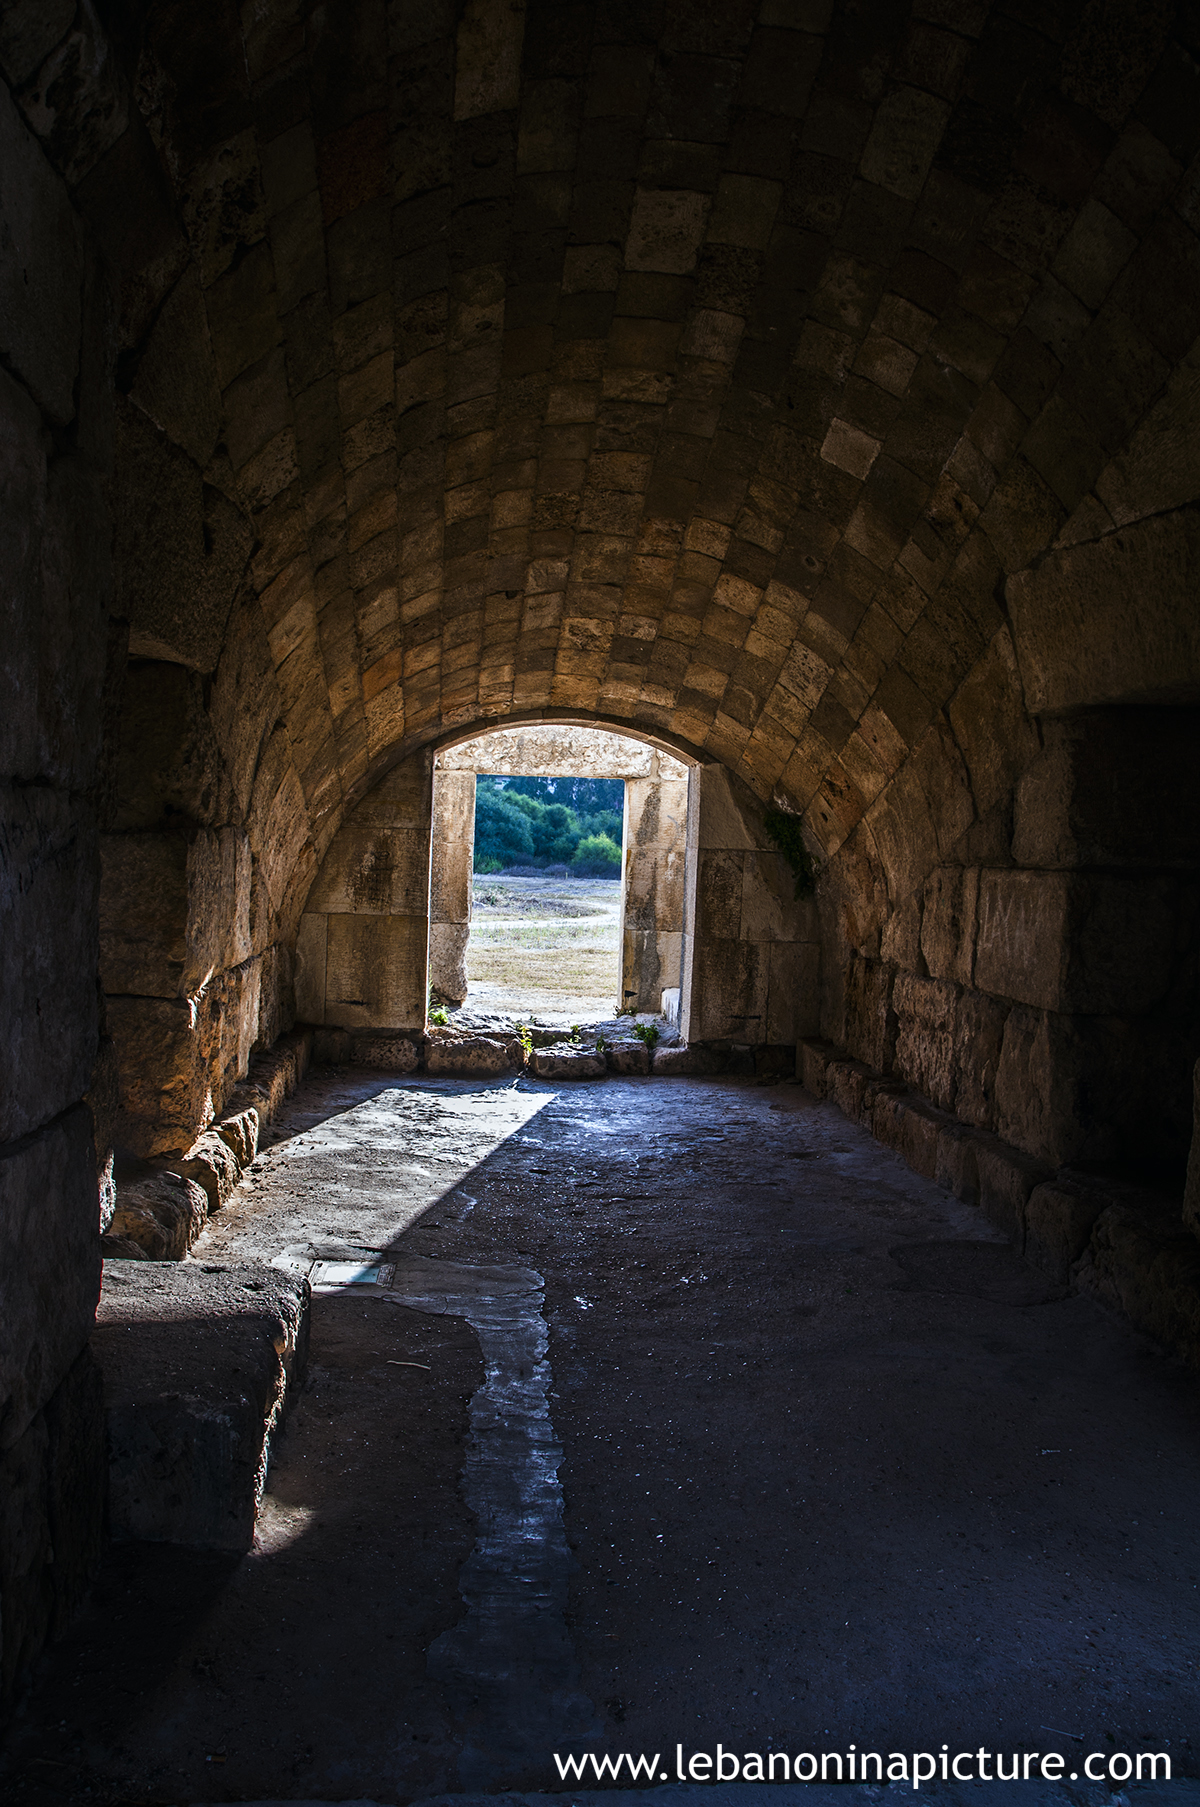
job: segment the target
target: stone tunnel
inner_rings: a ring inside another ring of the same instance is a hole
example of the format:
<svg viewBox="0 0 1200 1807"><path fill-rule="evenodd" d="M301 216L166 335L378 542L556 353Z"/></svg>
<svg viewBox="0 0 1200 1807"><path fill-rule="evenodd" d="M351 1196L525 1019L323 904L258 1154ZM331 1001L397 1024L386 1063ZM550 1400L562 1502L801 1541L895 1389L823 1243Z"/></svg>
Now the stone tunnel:
<svg viewBox="0 0 1200 1807"><path fill-rule="evenodd" d="M1116 0L523 0L9 0L0 13L0 533L0 952L4 1005L0 1132L0 1606L7 1699L72 1622L100 1561L106 1481L103 1358L92 1338L113 1211L150 1224L140 1253L185 1255L310 1063L431 1073L428 989L461 986L474 775L516 729L557 747L601 729L628 784L622 988L643 1012L679 990L681 1041L653 1057L664 1075L793 1076L1060 1275L1090 1261L1094 1290L1177 1361L1200 1362L1200 1144L1193 1142L1200 1003L1200 30L1192 7Z"/></svg>

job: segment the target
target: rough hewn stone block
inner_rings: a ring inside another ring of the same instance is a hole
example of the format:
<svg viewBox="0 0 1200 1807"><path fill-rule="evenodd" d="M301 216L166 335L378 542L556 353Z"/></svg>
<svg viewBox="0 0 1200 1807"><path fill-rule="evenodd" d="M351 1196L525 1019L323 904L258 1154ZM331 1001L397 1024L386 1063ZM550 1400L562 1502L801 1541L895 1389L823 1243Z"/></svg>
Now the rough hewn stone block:
<svg viewBox="0 0 1200 1807"><path fill-rule="evenodd" d="M534 1049L529 1059L528 1066L533 1075L540 1079L588 1079L605 1077L607 1073L605 1058L593 1050L573 1047L565 1043L542 1049Z"/></svg>
<svg viewBox="0 0 1200 1807"><path fill-rule="evenodd" d="M95 971L96 837L90 811L79 802L43 786L0 786L0 994L4 999L8 1041L6 1081L0 1089L0 1143L18 1137L51 1118L85 1093L97 1049L98 1023L91 974Z"/></svg>
<svg viewBox="0 0 1200 1807"><path fill-rule="evenodd" d="M252 1164L257 1154L260 1123L257 1111L250 1107L234 1115L225 1117L213 1125L215 1134L224 1141L234 1154L239 1166L243 1170Z"/></svg>
<svg viewBox="0 0 1200 1807"><path fill-rule="evenodd" d="M307 1281L264 1266L164 1265L114 1262L108 1264L92 1347L103 1371L109 1458L109 1520L112 1537L235 1550L250 1548L274 1430L282 1416L287 1389L303 1370L308 1336L309 1290Z"/></svg>
<svg viewBox="0 0 1200 1807"><path fill-rule="evenodd" d="M109 1229L110 1236L135 1242L152 1261L182 1261L204 1228L210 1207L207 1192L194 1173L187 1176L164 1172L118 1188L116 1210ZM214 1193L217 1189L211 1170L204 1166L203 1171L213 1182ZM228 1148L225 1155L233 1162Z"/></svg>
<svg viewBox="0 0 1200 1807"><path fill-rule="evenodd" d="M1044 1183L1034 1188L1025 1206L1025 1237L1023 1251L1026 1257L1060 1284L1068 1284L1072 1266L1086 1250L1094 1223L1108 1202L1101 1193L1060 1181Z"/></svg>
<svg viewBox="0 0 1200 1807"><path fill-rule="evenodd" d="M1001 1140L984 1132L978 1132L974 1143L980 1205L990 1220L1020 1247L1023 1239L1026 1203L1034 1189L1051 1178L1049 1170L1041 1163Z"/></svg>
<svg viewBox="0 0 1200 1807"><path fill-rule="evenodd" d="M1095 1219L1088 1250L1077 1267L1076 1280L1080 1290L1094 1292L1125 1315L1138 1329L1193 1366L1200 1366L1200 1251L1195 1240L1169 1212L1144 1211L1127 1205L1111 1204Z"/></svg>
<svg viewBox="0 0 1200 1807"><path fill-rule="evenodd" d="M214 1130L205 1133L187 1150L179 1164L180 1173L187 1180L199 1185L205 1195L209 1213L218 1210L229 1200L241 1177L241 1167L232 1144Z"/></svg>
<svg viewBox="0 0 1200 1807"><path fill-rule="evenodd" d="M657 1048L652 1055L651 1070L655 1076L691 1076L711 1075L724 1071L729 1059L727 1051L698 1044Z"/></svg>
<svg viewBox="0 0 1200 1807"><path fill-rule="evenodd" d="M0 1317L0 1400L3 1404L1 1442L17 1438L55 1390L85 1344L99 1288L100 1263L94 1150L90 1112L78 1104L45 1129L0 1152L0 1271L5 1277L5 1305Z"/></svg>
<svg viewBox="0 0 1200 1807"><path fill-rule="evenodd" d="M403 1037L357 1034L349 1038L347 1059L352 1063L391 1072L407 1073L416 1071L420 1063L420 1042L414 1037Z"/></svg>
<svg viewBox="0 0 1200 1807"><path fill-rule="evenodd" d="M80 299L83 284L82 227L60 182L6 90L0 96L0 212L5 222L5 249L0 280L0 353L51 418L65 424L74 414L74 387L78 371L81 327Z"/></svg>
<svg viewBox="0 0 1200 1807"><path fill-rule="evenodd" d="M836 1051L832 1043L807 1037L799 1043L797 1049L797 1076L809 1092L819 1099L826 1097L827 1071L831 1059L835 1057Z"/></svg>

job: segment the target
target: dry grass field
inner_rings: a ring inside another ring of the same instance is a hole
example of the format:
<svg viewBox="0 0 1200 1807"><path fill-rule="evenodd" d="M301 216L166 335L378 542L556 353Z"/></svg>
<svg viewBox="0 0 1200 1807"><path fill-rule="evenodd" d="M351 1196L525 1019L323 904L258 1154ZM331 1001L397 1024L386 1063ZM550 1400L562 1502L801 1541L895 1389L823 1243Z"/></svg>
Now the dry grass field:
<svg viewBox="0 0 1200 1807"><path fill-rule="evenodd" d="M617 1003L621 886L616 880L476 875L474 882L473 920L467 956L469 991L466 1008L530 1014L574 1012L580 1017L610 1017Z"/></svg>

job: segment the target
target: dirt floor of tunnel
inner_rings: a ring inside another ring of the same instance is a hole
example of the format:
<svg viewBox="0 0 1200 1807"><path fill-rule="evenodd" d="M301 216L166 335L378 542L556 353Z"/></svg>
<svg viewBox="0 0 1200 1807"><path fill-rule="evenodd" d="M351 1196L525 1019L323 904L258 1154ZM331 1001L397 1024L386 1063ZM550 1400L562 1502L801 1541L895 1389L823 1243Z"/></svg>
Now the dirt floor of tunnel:
<svg viewBox="0 0 1200 1807"><path fill-rule="evenodd" d="M1170 1750L1177 1775L1197 1773L1195 1505L1200 1469L1195 1381L1081 1298L1063 1297L1009 1251L979 1214L916 1177L831 1108L786 1085L684 1080L501 1086L391 1080L341 1071L315 1074L295 1097L242 1192L213 1223L198 1253L213 1261L388 1249L405 1260L530 1267L544 1276L553 1415L573 1567L565 1619L600 1735L568 1748L612 1753L687 1750L957 1749ZM115 1551L85 1623L47 1664L10 1740L3 1789L21 1803L414 1798L459 1786L463 1730L425 1666L430 1643L462 1614L456 1586L475 1532L459 1492L466 1404L482 1366L468 1325L353 1293L316 1299L311 1377L274 1464L258 1552L240 1561L143 1548ZM499 1777L507 1786L558 1788L551 1747Z"/></svg>

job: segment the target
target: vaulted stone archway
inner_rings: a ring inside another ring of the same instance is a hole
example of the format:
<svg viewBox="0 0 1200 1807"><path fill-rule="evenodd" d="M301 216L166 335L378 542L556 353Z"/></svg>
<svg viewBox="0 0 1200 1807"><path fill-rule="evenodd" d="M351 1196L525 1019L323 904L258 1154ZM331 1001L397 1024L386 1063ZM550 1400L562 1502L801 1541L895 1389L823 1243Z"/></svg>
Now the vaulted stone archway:
<svg viewBox="0 0 1200 1807"><path fill-rule="evenodd" d="M4 1088L0 1088L1 1253L11 1289L0 1369L0 1434L17 1490L42 1500L95 1391L84 1352L99 1282L96 1193L111 1206L113 1144L157 1160L183 1154L297 1017L297 955L323 862L362 811L462 738L534 719L593 721L676 750L712 775L709 852L777 858L755 824L772 805L797 818L818 877L791 983L816 1003L770 1041L803 1040L814 1084L839 1065L846 1100L907 1083L937 1112L1030 1163L1026 1178L1100 1164L1153 1165L1180 1183L1191 1137L1197 1006L1197 410L1199 39L1187 8L757 0L718 5L396 0L52 7L26 0L0 21L0 455L3 465ZM69 1607L76 1582L38 1529L4 1571L5 1686ZM744 942L728 890L712 892L711 941ZM396 931L398 964L423 999L424 960ZM694 1039L730 1040L727 1010Z"/></svg>

